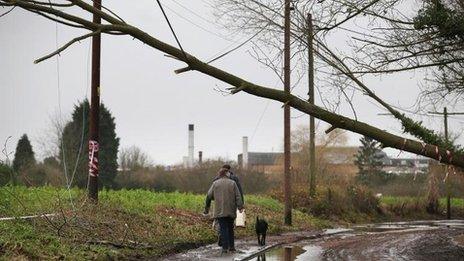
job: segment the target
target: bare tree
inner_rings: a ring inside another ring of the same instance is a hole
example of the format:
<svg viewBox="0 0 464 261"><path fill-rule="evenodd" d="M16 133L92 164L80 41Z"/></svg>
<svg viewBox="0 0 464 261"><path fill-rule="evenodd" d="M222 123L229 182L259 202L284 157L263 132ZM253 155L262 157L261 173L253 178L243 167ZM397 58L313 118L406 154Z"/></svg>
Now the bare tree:
<svg viewBox="0 0 464 261"><path fill-rule="evenodd" d="M51 157L58 159L60 151L62 134L63 133L64 125L67 121L62 119L59 113L55 113L51 115L50 114L48 128L42 131L34 140L38 144L38 149L42 158L46 158Z"/></svg>
<svg viewBox="0 0 464 261"><path fill-rule="evenodd" d="M252 95L279 101L300 111L311 115L332 125L331 130L338 128L349 130L372 138L381 142L384 147L391 147L436 159L440 159L444 162L458 166L464 167L464 156L461 152L451 149L440 142L428 144L389 133L373 126L326 110L320 107L310 104L306 101L294 95L289 94L283 91L257 85L202 61L181 49L163 42L138 28L127 23L122 18L107 10L100 10L81 0L75 0L56 2L51 1L47 3L30 0L0 0L0 6L17 7L40 15L46 18L68 26L84 29L91 31L81 36L73 39L62 47L35 61L38 63L62 52L73 44L94 35L103 33L115 35L128 35L188 65L186 67L176 71L178 73L195 70L232 85L229 89L232 95L243 91ZM85 13L100 15L105 24L97 24L92 22ZM84 14L73 12L76 8L84 10Z"/></svg>
<svg viewBox="0 0 464 261"><path fill-rule="evenodd" d="M390 22L386 14L397 9L401 2L397 0L383 1L371 0L346 1L342 0L332 0L328 1L294 1L292 21L292 63L298 76L297 83L301 78L301 72L307 70L307 35L309 31L306 21L308 13L312 13L315 21L314 40L316 60L316 73L319 85L317 89L324 107L333 112L339 112L341 102L347 102L352 110L353 116L357 121L356 105L351 102L354 93L359 92L370 97L400 121L404 131L425 142L434 144L455 150L460 149L432 130L423 126L421 122L414 120L386 102L372 91L362 80L362 75L369 73L358 71L359 65L371 57L363 60L357 59L362 50L357 50L352 54L345 54L328 46L331 39L330 33L337 31L356 39L363 36L367 37L371 36L372 27L371 22L379 20ZM279 73L282 54L282 45L280 36L283 32L283 27L279 19L283 19L281 10L283 1L279 0L258 1L254 0L219 0L216 5L218 20L222 22L227 29L247 34L253 33L254 50L253 54L257 60ZM354 23L360 28L356 30L343 27L348 23ZM327 95L323 96L321 89L326 89ZM367 16L370 20L366 21Z"/></svg>
<svg viewBox="0 0 464 261"><path fill-rule="evenodd" d="M118 159L119 166L122 170L123 171L133 171L150 167L153 165L148 155L139 148L140 147L134 146L130 146L132 147L124 148L122 149L119 154L119 161Z"/></svg>

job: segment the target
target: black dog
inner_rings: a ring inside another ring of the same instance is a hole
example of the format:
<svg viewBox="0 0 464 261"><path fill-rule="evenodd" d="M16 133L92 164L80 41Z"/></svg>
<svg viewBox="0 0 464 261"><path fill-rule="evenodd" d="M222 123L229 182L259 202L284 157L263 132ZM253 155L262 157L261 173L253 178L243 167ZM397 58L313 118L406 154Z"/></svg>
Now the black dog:
<svg viewBox="0 0 464 261"><path fill-rule="evenodd" d="M255 226L256 232L258 239L258 243L260 246L264 246L265 245L266 235L268 227L268 223L263 219L259 219L257 215L256 219L256 223Z"/></svg>

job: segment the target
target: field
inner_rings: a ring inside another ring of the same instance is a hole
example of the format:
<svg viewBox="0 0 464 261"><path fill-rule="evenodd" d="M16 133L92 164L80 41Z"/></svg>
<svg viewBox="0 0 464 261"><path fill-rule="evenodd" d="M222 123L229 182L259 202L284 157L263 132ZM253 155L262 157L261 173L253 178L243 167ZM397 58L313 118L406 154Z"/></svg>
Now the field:
<svg viewBox="0 0 464 261"><path fill-rule="evenodd" d="M381 206L385 213L383 213L389 215L393 219L446 219L446 198L443 197L439 199L439 213L433 215L426 213L426 198L422 197L403 197L385 196L381 198ZM451 208L452 218L458 218L460 219L464 217L464 198L451 198Z"/></svg>
<svg viewBox="0 0 464 261"><path fill-rule="evenodd" d="M0 258L7 259L15 258L40 259L59 259L63 258L78 259L157 257L205 244L214 242L216 238L209 219L202 216L204 196L177 192L167 193L144 190L100 190L98 205L86 203L86 191L75 189L68 190L49 187L32 188L7 186L0 188L0 217L17 217L27 215L38 215L56 212L57 216L47 218L23 219L0 221ZM246 196L247 228L237 230L237 237L253 236L253 220L257 213L269 220L271 234L288 231L314 229L327 227L329 223L294 210L294 227L283 226L283 205L275 200L260 196Z"/></svg>
<svg viewBox="0 0 464 261"><path fill-rule="evenodd" d="M425 201L425 198L407 197L401 197L385 196L381 198L381 202L385 204L391 205L405 203L413 203L419 201ZM453 207L460 208L464 208L464 199L462 198L451 198L451 206ZM443 197L439 199L439 203L441 207L446 205L446 198Z"/></svg>

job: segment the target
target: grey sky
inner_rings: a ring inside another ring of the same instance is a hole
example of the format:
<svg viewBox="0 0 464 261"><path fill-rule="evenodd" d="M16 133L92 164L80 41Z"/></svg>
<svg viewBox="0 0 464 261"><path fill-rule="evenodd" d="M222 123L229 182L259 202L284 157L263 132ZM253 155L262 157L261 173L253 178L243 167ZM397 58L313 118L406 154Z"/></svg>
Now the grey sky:
<svg viewBox="0 0 464 261"><path fill-rule="evenodd" d="M223 96L217 89L224 89L229 86L195 71L177 75L172 72L184 65L126 36L105 36L102 43L102 100L112 112L116 119L117 131L122 147L134 145L141 147L157 164L178 164L187 153L187 124L195 124L195 151L202 150L206 158L220 157L234 160L241 149L241 136L250 136L250 151L280 151L282 147L283 127L283 111L280 104L242 93L232 96ZM58 98L57 59L53 58L37 65L33 65L33 60L55 49L57 39L59 45L80 34L80 30L70 29L59 25L57 32L55 23L21 10L17 10L0 19L0 110L0 142L11 136L8 149L13 150L19 137L25 132L35 141L46 136L51 115L59 115L68 120L74 104L85 97L89 86L89 41L84 41L68 49L59 57L60 99ZM161 40L174 44L174 40L155 2L146 0L130 4L126 1L114 1L106 4L132 24L137 26ZM208 59L228 46L229 42L199 28L168 10L168 14L185 49L200 58ZM407 107L414 104L419 90L417 82L420 75L404 74L378 78L369 78L366 82L382 97L392 104ZM272 87L282 88L273 72L263 67L246 53L249 46L245 47L215 63L219 67L253 82ZM357 94L354 99L359 119L395 133L400 133L400 124L386 116L377 116L381 110L364 96ZM186 18L217 34L226 35L224 31L183 9L170 0L164 0L165 4ZM208 20L214 21L210 8L202 1L179 1ZM423 118L425 125L437 130L442 129L442 120L438 118ZM450 119L451 130L461 131L464 118ZM294 91L304 97L306 92L306 78ZM308 116L293 119L292 126L307 124ZM345 104L341 109L342 114L353 117L349 106ZM357 145L358 135L350 134L350 144ZM236 41L243 40L243 36L230 36ZM291 116L300 116L299 112L293 111ZM257 125L262 114L262 121Z"/></svg>

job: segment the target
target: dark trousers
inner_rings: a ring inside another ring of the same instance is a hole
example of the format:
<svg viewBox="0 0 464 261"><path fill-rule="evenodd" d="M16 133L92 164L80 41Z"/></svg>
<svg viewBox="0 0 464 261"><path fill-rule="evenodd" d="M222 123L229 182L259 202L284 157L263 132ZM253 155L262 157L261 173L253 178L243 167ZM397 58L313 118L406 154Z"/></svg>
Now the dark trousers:
<svg viewBox="0 0 464 261"><path fill-rule="evenodd" d="M220 239L222 243L222 249L227 250L234 248L234 218L228 217L223 217L216 219L218 220L220 229L219 228L220 235Z"/></svg>

